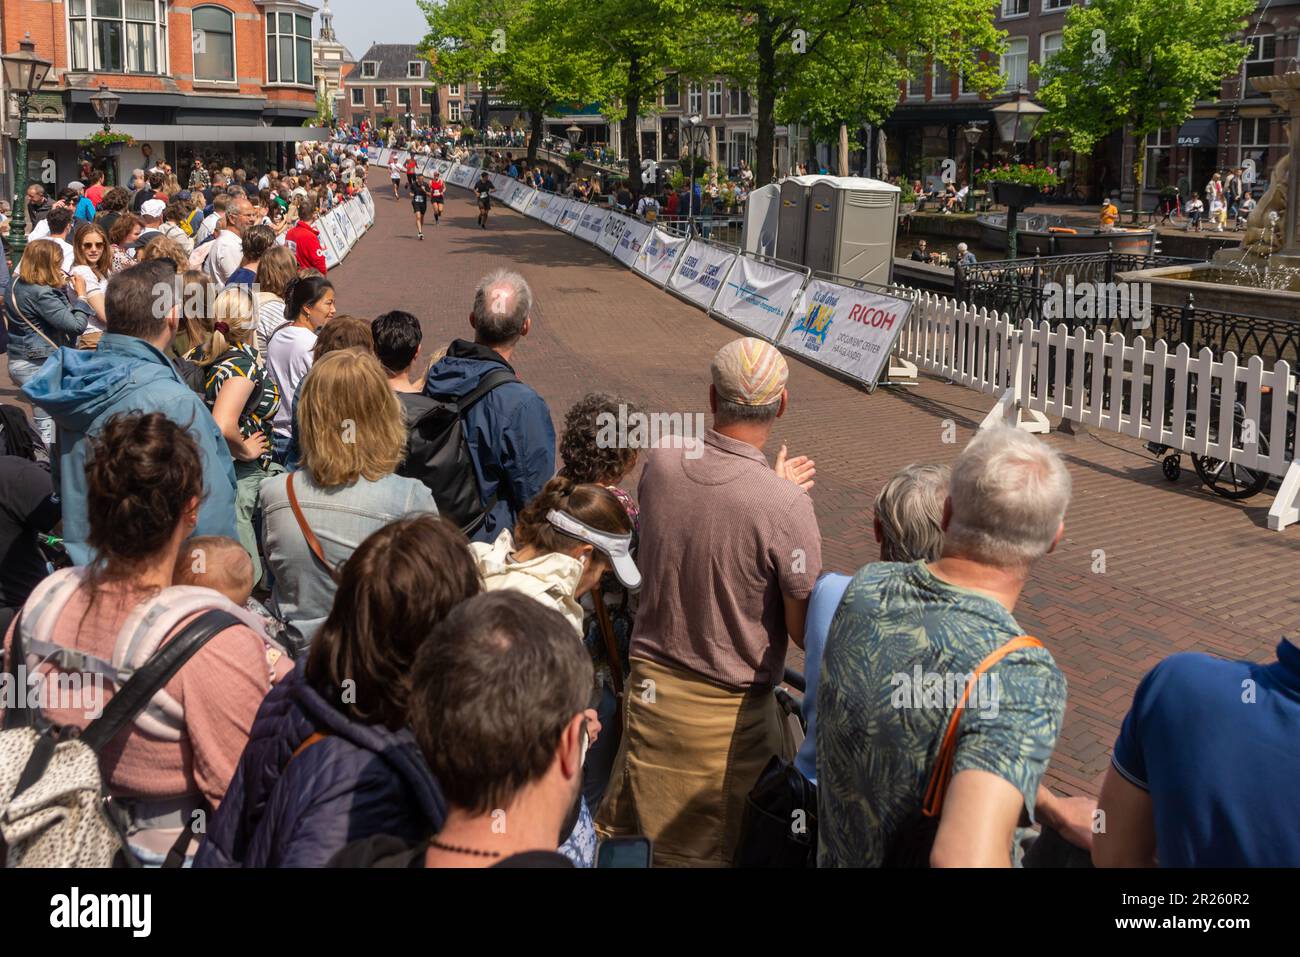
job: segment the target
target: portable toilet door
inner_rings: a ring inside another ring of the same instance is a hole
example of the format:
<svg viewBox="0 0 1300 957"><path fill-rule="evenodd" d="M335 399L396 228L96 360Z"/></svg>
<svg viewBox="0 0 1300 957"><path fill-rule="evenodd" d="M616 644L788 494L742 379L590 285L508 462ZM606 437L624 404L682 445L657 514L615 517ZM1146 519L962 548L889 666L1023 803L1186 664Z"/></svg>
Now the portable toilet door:
<svg viewBox="0 0 1300 957"><path fill-rule="evenodd" d="M839 195L840 191L832 180L824 179L811 186L807 204L805 249L806 257L802 262L815 272L835 273L836 248L838 240L840 208Z"/></svg>
<svg viewBox="0 0 1300 957"><path fill-rule="evenodd" d="M752 191L746 200L741 245L743 250L750 253L773 257L777 255L777 237L779 232L780 196L781 188L779 184L772 183Z"/></svg>
<svg viewBox="0 0 1300 957"><path fill-rule="evenodd" d="M807 185L790 178L780 184L780 204L775 257L788 263L804 264L807 207L809 190Z"/></svg>

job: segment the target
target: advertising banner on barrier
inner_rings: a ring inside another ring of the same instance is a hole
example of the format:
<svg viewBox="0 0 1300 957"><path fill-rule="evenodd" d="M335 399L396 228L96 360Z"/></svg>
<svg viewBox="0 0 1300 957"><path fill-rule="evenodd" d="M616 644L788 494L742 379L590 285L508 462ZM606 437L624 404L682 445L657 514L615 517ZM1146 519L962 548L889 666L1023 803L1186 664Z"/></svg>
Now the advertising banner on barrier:
<svg viewBox="0 0 1300 957"><path fill-rule="evenodd" d="M643 244L641 253L636 262L634 268L651 281L663 285L671 273L686 243L685 239L674 237L657 228L653 228Z"/></svg>
<svg viewBox="0 0 1300 957"><path fill-rule="evenodd" d="M511 186L514 181L504 174L492 172L489 177L491 181L496 188L494 199L500 199L504 200L505 195L509 192Z"/></svg>
<svg viewBox="0 0 1300 957"><path fill-rule="evenodd" d="M601 236L605 220L610 212L606 207L585 206L582 212L581 221L577 233L579 237L591 243L595 244Z"/></svg>
<svg viewBox="0 0 1300 957"><path fill-rule="evenodd" d="M454 185L467 189L471 187L476 169L476 168L458 163L453 165L447 176L447 180Z"/></svg>
<svg viewBox="0 0 1300 957"><path fill-rule="evenodd" d="M368 225L373 225L375 218L375 209L373 197L367 187L360 192L359 196L366 209Z"/></svg>
<svg viewBox="0 0 1300 957"><path fill-rule="evenodd" d="M681 263L669 281L669 287L708 310L735 258L735 253L692 239L681 255Z"/></svg>
<svg viewBox="0 0 1300 957"><path fill-rule="evenodd" d="M358 203L349 201L344 203L339 209L341 209L352 225L354 230L358 236L365 231L367 226L364 215Z"/></svg>
<svg viewBox="0 0 1300 957"><path fill-rule="evenodd" d="M650 234L652 227L648 224L635 220L629 219L616 247L613 252L613 257L629 268L634 268L646 239Z"/></svg>
<svg viewBox="0 0 1300 957"><path fill-rule="evenodd" d="M560 218L567 206L568 202L564 197L554 194L549 197L550 200L548 208L542 218L543 222L547 224L558 228Z"/></svg>
<svg viewBox="0 0 1300 957"><path fill-rule="evenodd" d="M345 239L348 251L359 237L359 234L349 218L339 210L331 210L330 215L338 225L340 231Z"/></svg>
<svg viewBox="0 0 1300 957"><path fill-rule="evenodd" d="M794 317L778 345L842 372L865 383L872 391L886 368L895 342L906 322L912 305L910 301L867 290L847 287L815 278L805 287L796 306Z"/></svg>
<svg viewBox="0 0 1300 957"><path fill-rule="evenodd" d="M742 255L737 258L713 306L714 311L744 327L760 337L773 342L780 333L784 322L803 284L805 276Z"/></svg>
<svg viewBox="0 0 1300 957"><path fill-rule="evenodd" d="M377 163L380 155L380 148L378 147L371 146L366 148L367 159L369 163Z"/></svg>
<svg viewBox="0 0 1300 957"><path fill-rule="evenodd" d="M569 199L564 202L563 209L555 225L560 229L571 234L576 234L579 225L583 214L587 207L575 200Z"/></svg>
<svg viewBox="0 0 1300 957"><path fill-rule="evenodd" d="M545 223L550 223L552 218L557 214L554 205L560 199L553 194L542 191L538 191L537 197L527 211L529 215Z"/></svg>
<svg viewBox="0 0 1300 957"><path fill-rule="evenodd" d="M629 222L627 217L619 213L610 211L604 221L601 234L596 241L596 245L605 252L612 253L622 236Z"/></svg>
<svg viewBox="0 0 1300 957"><path fill-rule="evenodd" d="M324 255L327 269L332 269L339 264L346 253L346 245L340 247L333 233L326 224L327 217L322 217L317 221L319 237Z"/></svg>
<svg viewBox="0 0 1300 957"><path fill-rule="evenodd" d="M536 194L536 190L522 183L515 182L511 186L506 201L509 206L518 212L524 213Z"/></svg>

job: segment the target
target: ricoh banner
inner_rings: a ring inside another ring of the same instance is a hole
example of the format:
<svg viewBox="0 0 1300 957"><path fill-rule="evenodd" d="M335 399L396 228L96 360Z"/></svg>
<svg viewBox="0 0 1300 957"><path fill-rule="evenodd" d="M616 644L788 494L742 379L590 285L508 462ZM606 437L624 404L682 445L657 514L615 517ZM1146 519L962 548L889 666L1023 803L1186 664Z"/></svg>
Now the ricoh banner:
<svg viewBox="0 0 1300 957"><path fill-rule="evenodd" d="M815 279L808 282L795 308L795 315L778 345L862 381L873 391L888 365L889 357L909 315L912 303L904 299Z"/></svg>

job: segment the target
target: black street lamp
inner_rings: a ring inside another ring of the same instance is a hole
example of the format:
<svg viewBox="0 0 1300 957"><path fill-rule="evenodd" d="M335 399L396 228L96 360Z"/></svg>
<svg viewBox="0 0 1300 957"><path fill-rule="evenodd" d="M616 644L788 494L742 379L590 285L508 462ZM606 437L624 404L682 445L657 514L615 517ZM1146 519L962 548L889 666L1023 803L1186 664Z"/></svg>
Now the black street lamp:
<svg viewBox="0 0 1300 957"><path fill-rule="evenodd" d="M687 208L688 218L688 223L693 224L696 211L695 180L695 157L697 145L702 147L704 138L708 136L708 128L702 125L702 117L697 113L688 118L686 129L688 138L690 189Z"/></svg>
<svg viewBox="0 0 1300 957"><path fill-rule="evenodd" d="M966 211L969 213L974 211L975 148L983 136L983 128L973 123L962 131L969 148L968 175L967 184Z"/></svg>
<svg viewBox="0 0 1300 957"><path fill-rule="evenodd" d="M20 45L20 52L0 57L3 64L6 87L18 97L19 115L18 140L15 179L15 194L9 246L12 260L16 264L25 248L26 202L28 154L27 123L31 96L38 91L52 66L51 62L40 59L35 52L35 46L28 33Z"/></svg>
<svg viewBox="0 0 1300 957"><path fill-rule="evenodd" d="M1031 101L1025 88L1021 85L1016 92L1015 99L992 109L999 135L1013 149L1013 162L1020 163L1020 147L1028 144L1047 110ZM1009 259L1017 259L1017 222L1022 203L1026 202L1024 186L1002 190L1009 197L1007 219Z"/></svg>
<svg viewBox="0 0 1300 957"><path fill-rule="evenodd" d="M105 134L111 132L111 125L121 101L121 97L111 92L105 84L101 84L97 93L89 99L97 115L102 121ZM111 144L106 147L107 161L105 170L106 178L106 184L109 188L115 185L115 157L120 154L122 144Z"/></svg>

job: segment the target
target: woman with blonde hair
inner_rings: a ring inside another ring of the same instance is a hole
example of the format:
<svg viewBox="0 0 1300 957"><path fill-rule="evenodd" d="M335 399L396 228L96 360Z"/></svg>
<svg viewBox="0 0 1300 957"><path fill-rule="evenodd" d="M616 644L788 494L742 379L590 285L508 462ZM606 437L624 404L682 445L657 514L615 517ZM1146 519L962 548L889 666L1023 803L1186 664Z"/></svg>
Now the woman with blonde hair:
<svg viewBox="0 0 1300 957"><path fill-rule="evenodd" d="M314 365L299 386L297 406L298 430L302 451L302 469L267 480L260 490L266 561L274 577L270 607L288 625L298 652L305 650L328 615L334 599L338 569L372 532L406 515L438 512L432 494L422 482L393 474L404 456L407 434L399 402L390 389L383 368L373 355L359 348L331 352Z"/></svg>
<svg viewBox="0 0 1300 957"><path fill-rule="evenodd" d="M185 358L200 365L205 371L205 399L231 450L236 478L236 528L240 541L252 559L255 583L262 573L253 521L258 495L263 480L284 470L271 459L271 421L280 404L280 394L274 379L267 373L252 346L257 314L251 293L240 287L229 287L217 295L204 328L202 341Z"/></svg>
<svg viewBox="0 0 1300 957"><path fill-rule="evenodd" d="M53 240L41 239L27 245L4 299L4 311L8 334L7 352L9 373L15 384L22 386L37 376L46 360L62 347L72 346L85 329L95 309L88 303L75 296L70 302L64 291L68 281L63 270L63 248ZM35 426L47 446L52 448L55 434L54 420L40 406L32 406Z"/></svg>
<svg viewBox="0 0 1300 957"><path fill-rule="evenodd" d="M95 314L88 320L88 328L79 341L80 346L93 349L105 329L104 295L106 290L111 259L109 240L105 229L95 224L83 226L76 235L74 243L74 265L71 271L73 285L78 296L91 305Z"/></svg>
<svg viewBox="0 0 1300 957"><path fill-rule="evenodd" d="M158 259L166 259L172 261L175 265L178 273L184 273L189 267L189 261L188 256L178 244L167 236L159 234L150 239L137 251L135 262L140 263Z"/></svg>

